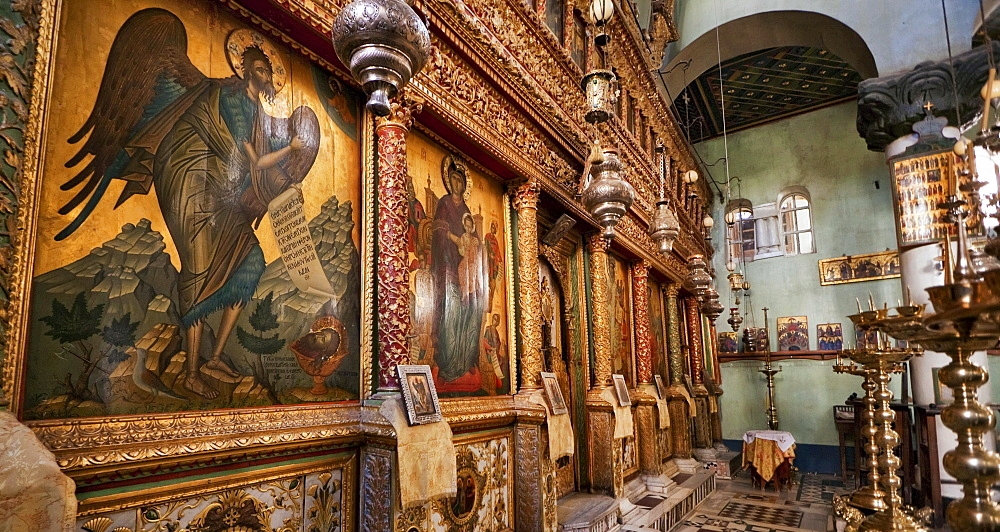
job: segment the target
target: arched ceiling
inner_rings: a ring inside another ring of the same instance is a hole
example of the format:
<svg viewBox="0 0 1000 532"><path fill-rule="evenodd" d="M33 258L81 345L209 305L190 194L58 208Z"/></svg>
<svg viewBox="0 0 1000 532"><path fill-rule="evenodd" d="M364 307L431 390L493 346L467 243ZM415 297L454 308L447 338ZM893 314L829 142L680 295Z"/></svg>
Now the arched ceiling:
<svg viewBox="0 0 1000 532"><path fill-rule="evenodd" d="M826 15L801 11L773 11L751 15L725 23L716 30L707 32L679 51L663 69L662 79L670 97L676 103L676 115L684 127L690 128L692 143L722 134L722 111L719 93L719 58L722 65L722 85L725 89L725 115L727 131L742 129L807 112L828 105L856 97L858 81L878 75L874 59L862 38L848 26Z"/></svg>

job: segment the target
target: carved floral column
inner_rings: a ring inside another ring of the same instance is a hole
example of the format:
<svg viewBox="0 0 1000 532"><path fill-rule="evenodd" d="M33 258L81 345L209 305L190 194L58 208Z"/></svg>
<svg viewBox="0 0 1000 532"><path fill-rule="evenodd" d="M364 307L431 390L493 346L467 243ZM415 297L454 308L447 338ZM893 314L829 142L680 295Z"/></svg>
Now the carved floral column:
<svg viewBox="0 0 1000 532"><path fill-rule="evenodd" d="M681 346L680 323L679 291L680 285L676 283L669 283L663 286L667 296L668 345L670 392L669 405L671 428L671 438L673 445L673 455L680 460L690 460L692 456L689 404L683 379L684 371L684 354Z"/></svg>
<svg viewBox="0 0 1000 532"><path fill-rule="evenodd" d="M609 244L599 233L590 237L588 241L588 250L590 254L590 266L592 290L593 329L595 360L595 379L591 388L601 388L611 385L612 361L611 338L611 320L608 289L610 275L607 252Z"/></svg>
<svg viewBox="0 0 1000 532"><path fill-rule="evenodd" d="M409 293L409 271L407 245L407 229L409 210L407 191L408 170L407 165L406 138L413 120L412 116L421 110L422 104L398 98L391 105L391 115L379 119L376 128L379 161L378 174L377 236L378 240L377 294L379 365L378 372L378 391L399 390L396 366L409 362L409 336L411 329Z"/></svg>
<svg viewBox="0 0 1000 532"><path fill-rule="evenodd" d="M638 440L636 444L638 448L640 469L644 474L659 475L661 462L658 442L656 408L656 391L653 383L653 357L650 338L648 283L649 264L644 260L632 264L632 283L636 357L637 361L637 387L635 396L636 410L636 424Z"/></svg>
<svg viewBox="0 0 1000 532"><path fill-rule="evenodd" d="M705 386L703 378L704 362L704 348L702 330L702 319L699 302L695 297L689 297L685 299L686 323L689 339L689 361L697 411L694 421L695 446L700 449L711 447L711 423L709 416L708 390Z"/></svg>
<svg viewBox="0 0 1000 532"><path fill-rule="evenodd" d="M591 293L591 318L594 347L594 379L586 401L587 424L586 429L588 460L588 482L592 491L616 497L622 495L622 457L620 442L614 438L616 419L613 412L613 407L602 395L611 383L611 317L609 305L609 290L608 242L599 234L594 234L588 240Z"/></svg>
<svg viewBox="0 0 1000 532"><path fill-rule="evenodd" d="M517 228L519 299L521 307L519 327L521 332L522 346L520 366L522 373L521 389L540 389L540 373L543 369L542 358L541 309L539 288L537 280L539 273L537 223L537 204L539 196L539 185L536 179L530 179L512 188L513 206L517 211Z"/></svg>

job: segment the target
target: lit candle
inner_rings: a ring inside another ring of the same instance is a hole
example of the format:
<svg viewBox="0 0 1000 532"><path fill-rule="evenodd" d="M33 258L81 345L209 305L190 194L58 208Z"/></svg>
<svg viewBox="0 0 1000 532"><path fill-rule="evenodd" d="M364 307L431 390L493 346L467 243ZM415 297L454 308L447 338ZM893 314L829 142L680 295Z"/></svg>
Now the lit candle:
<svg viewBox="0 0 1000 532"><path fill-rule="evenodd" d="M860 301L860 300L857 296L856 299L859 315L862 311L862 307Z"/></svg>
<svg viewBox="0 0 1000 532"><path fill-rule="evenodd" d="M873 296L871 292L869 292L869 303L870 311L874 311L876 309Z"/></svg>

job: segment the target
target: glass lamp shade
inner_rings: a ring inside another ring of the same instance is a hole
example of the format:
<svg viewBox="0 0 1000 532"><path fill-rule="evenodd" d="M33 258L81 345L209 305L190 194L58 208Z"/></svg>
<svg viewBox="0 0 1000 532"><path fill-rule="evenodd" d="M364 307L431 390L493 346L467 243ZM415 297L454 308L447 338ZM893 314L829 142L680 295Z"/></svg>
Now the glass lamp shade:
<svg viewBox="0 0 1000 532"><path fill-rule="evenodd" d="M679 223L675 215L670 208L667 201L659 201L656 206L656 210L650 228L650 235L653 241L657 244L659 252L666 256L671 252L673 244L679 235L680 228Z"/></svg>
<svg viewBox="0 0 1000 532"><path fill-rule="evenodd" d="M596 26L605 26L613 17L615 9L614 4L612 0L592 0L590 4L590 15Z"/></svg>
<svg viewBox="0 0 1000 532"><path fill-rule="evenodd" d="M683 181L689 185L694 183L698 180L699 176L697 170L691 169L684 173L683 177Z"/></svg>
<svg viewBox="0 0 1000 532"><path fill-rule="evenodd" d="M610 70L597 69L589 72L584 76L581 82L581 88L584 90L587 108L585 115L586 122L594 124L605 122L614 116L617 101L616 88L616 75Z"/></svg>
<svg viewBox="0 0 1000 532"><path fill-rule="evenodd" d="M699 301L703 300L706 291L712 282L712 278L708 271L707 266L703 255L695 254L688 258L689 272L683 282L683 287L693 294Z"/></svg>
<svg viewBox="0 0 1000 532"><path fill-rule="evenodd" d="M705 229L711 230L714 226L714 220L711 216L707 215L703 218L703 225Z"/></svg>
<svg viewBox="0 0 1000 532"><path fill-rule="evenodd" d="M603 235L608 240L613 239L615 235L614 228L632 205L635 195L635 190L623 177L623 166L619 158L617 148L604 149L604 158L601 163L595 164L591 167L591 178L587 184L581 199L583 204L604 230Z"/></svg>
<svg viewBox="0 0 1000 532"><path fill-rule="evenodd" d="M733 211L725 213L724 220L727 225L732 225L736 223L738 219L737 212Z"/></svg>

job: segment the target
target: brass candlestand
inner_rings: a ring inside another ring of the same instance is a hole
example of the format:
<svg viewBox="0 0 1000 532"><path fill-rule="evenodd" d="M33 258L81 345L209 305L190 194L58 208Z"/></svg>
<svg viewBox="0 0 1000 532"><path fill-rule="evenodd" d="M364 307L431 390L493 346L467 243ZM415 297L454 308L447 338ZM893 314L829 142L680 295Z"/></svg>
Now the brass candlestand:
<svg viewBox="0 0 1000 532"><path fill-rule="evenodd" d="M851 523L861 531L892 530L922 532L926 531L926 511L916 512L903 505L899 492L901 481L896 472L901 464L894 450L899 442L899 435L893 428L895 415L890 406L893 395L888 387L892 373L902 372L904 362L915 355L920 354L920 350L891 347L886 334L908 339L921 330L921 309L915 310L911 307L897 307L897 315L889 316L889 309L875 310L872 303L872 310L849 316L865 340L857 349L842 350L841 354L852 360L852 365L844 365L839 360L833 369L839 373L862 374L865 378L865 411L862 415L867 424L862 434L869 438L865 446L870 462L869 485L857 490L849 499L853 505L877 511L859 523Z"/></svg>
<svg viewBox="0 0 1000 532"><path fill-rule="evenodd" d="M981 275L974 271L969 258L965 219L965 202L953 196L941 206L947 208L957 228L958 240L957 256L953 258L946 243L945 285L927 288L935 313L923 319L926 332L913 339L927 349L947 353L952 361L939 371L939 380L953 391L954 401L942 410L941 421L958 436L958 447L945 453L943 460L944 469L963 484L963 499L951 503L946 511L946 519L955 532L1000 530L1000 507L990 499L990 487L1000 479L1000 455L984 447L984 435L993 434L995 419L991 410L979 402L977 389L989 379L986 370L971 363L970 358L974 352L992 347L1000 336L1000 270L988 271Z"/></svg>
<svg viewBox="0 0 1000 532"><path fill-rule="evenodd" d="M770 430L778 430L779 426L775 398L775 387L774 376L781 371L781 368L774 369L771 365L769 335L767 325L768 321L767 312L769 308L763 307L764 317L764 339L763 343L764 353L764 368L758 371L764 374L767 378L767 388L768 392L767 407L768 425Z"/></svg>

